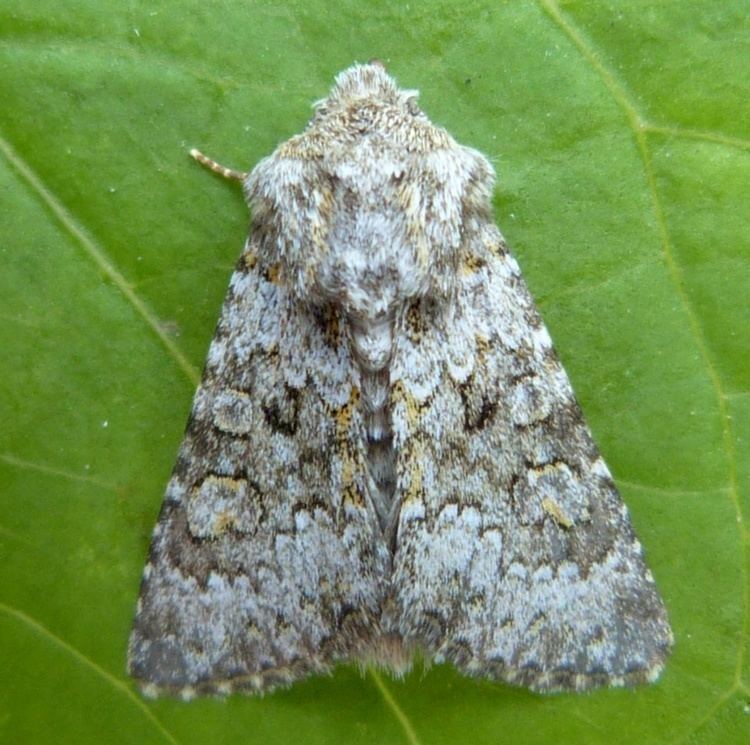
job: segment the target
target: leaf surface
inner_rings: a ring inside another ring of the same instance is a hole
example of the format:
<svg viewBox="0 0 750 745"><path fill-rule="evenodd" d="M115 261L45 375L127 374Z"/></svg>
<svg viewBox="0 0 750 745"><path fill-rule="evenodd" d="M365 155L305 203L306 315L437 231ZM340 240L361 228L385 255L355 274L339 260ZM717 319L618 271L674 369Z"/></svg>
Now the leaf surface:
<svg viewBox="0 0 750 745"><path fill-rule="evenodd" d="M0 299L0 671L0 741L30 743L354 743L430 745L445 743L745 743L750 731L750 665L747 651L750 607L750 316L746 294L750 283L750 33L745 2L497 2L263 2L181 3L6 1L0 11L3 100L0 109ZM310 103L326 94L336 71L373 57L381 58L404 87L420 88L422 107L459 140L489 154L497 169L496 214L546 319L599 444L620 486L673 620L677 643L662 680L650 688L543 697L506 686L467 680L441 665L399 680L346 668L266 697L183 702L143 700L124 674L125 652L143 560L233 263L242 245L248 219L239 190L196 167L186 154L195 145L226 164L247 169L306 123Z"/></svg>

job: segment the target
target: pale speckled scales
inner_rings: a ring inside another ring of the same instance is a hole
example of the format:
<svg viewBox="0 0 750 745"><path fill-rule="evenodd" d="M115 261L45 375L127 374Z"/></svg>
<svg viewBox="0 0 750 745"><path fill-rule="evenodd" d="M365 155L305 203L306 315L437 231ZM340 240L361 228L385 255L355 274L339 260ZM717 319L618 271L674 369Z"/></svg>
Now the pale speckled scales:
<svg viewBox="0 0 750 745"><path fill-rule="evenodd" d="M453 663L465 673L513 681L541 691L648 682L658 675L673 640L666 615L625 508L594 444L542 321L491 216L492 169L482 154L459 145L418 110L414 91L400 91L377 62L344 71L304 133L283 144L244 180L254 224L229 290L152 543L129 649L129 670L148 691L189 694L269 689L348 660L407 670L414 651Z"/></svg>

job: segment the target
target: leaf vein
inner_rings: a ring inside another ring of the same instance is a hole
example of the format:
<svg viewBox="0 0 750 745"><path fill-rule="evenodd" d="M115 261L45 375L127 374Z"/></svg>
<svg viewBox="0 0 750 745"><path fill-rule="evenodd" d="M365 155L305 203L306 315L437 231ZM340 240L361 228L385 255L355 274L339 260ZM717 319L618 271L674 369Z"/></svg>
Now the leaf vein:
<svg viewBox="0 0 750 745"><path fill-rule="evenodd" d="M52 632L36 620L19 610L0 602L0 611L32 629L35 633L51 642L69 654L80 663L92 670L136 706L141 712L155 727L166 740L174 745L179 745L178 741L164 726L147 706L124 683L100 666L86 655Z"/></svg>
<svg viewBox="0 0 750 745"><path fill-rule="evenodd" d="M422 745L408 717L398 704L393 696L386 686L380 674L372 668L368 668L368 672L374 683L384 700L387 706L392 712L400 724L404 732L409 745Z"/></svg>
<svg viewBox="0 0 750 745"><path fill-rule="evenodd" d="M60 476L70 480L88 483L113 491L117 488L110 483L93 476L78 474L59 468L38 463L19 458L13 454L7 453L0 453L0 461L17 468L24 470L31 470L50 475Z"/></svg>
<svg viewBox="0 0 750 745"><path fill-rule="evenodd" d="M41 200L50 210L64 228L82 248L87 256L93 261L104 275L116 286L158 338L189 380L196 386L199 381L199 374L174 341L170 338L154 313L138 295L102 249L86 231L82 228L56 195L48 189L41 179L1 134L0 136L0 151Z"/></svg>
<svg viewBox="0 0 750 745"><path fill-rule="evenodd" d="M589 43L575 26L560 10L555 0L539 0L543 8L584 57L600 75L605 85L627 116L641 156L646 184L650 194L666 264L678 297L684 309L695 344L706 368L707 374L716 394L719 416L722 423L722 438L728 473L728 493L736 515L736 522L740 540L740 567L743 614L742 628L739 637L734 675L735 682L740 680L746 652L747 635L750 630L750 586L748 580L748 548L745 540L746 524L740 500L734 434L723 384L710 353L703 329L685 288L683 274L673 250L666 219L660 198L646 134L650 126L639 113L625 87L602 61Z"/></svg>
<svg viewBox="0 0 750 745"><path fill-rule="evenodd" d="M705 141L719 144L743 150L750 150L750 141L740 138L733 137L709 131L703 131L671 125L672 126L665 126L648 123L644 123L642 127L647 132L658 134L663 134L686 139L692 139Z"/></svg>
<svg viewBox="0 0 750 745"><path fill-rule="evenodd" d="M717 493L728 494L730 490L730 486L716 486L699 489L685 489L678 487L667 487L651 484L635 482L619 478L615 478L616 483L630 489L655 493L666 496L683 497L703 497L709 490Z"/></svg>

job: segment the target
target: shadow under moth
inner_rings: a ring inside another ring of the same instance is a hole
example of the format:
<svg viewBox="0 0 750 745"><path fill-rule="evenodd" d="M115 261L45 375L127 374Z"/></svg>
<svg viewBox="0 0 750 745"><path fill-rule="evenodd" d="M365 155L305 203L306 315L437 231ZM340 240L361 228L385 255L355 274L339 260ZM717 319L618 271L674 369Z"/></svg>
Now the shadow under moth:
<svg viewBox="0 0 750 745"><path fill-rule="evenodd" d="M614 482L594 443L542 320L492 216L493 170L483 154L460 145L419 110L416 91L400 90L377 61L343 71L303 132L281 145L248 174L228 170L194 151L195 158L229 178L241 179L252 217L250 233L230 284L151 544L129 647L128 668L147 694L191 695L268 690L349 660L404 673L416 651L428 660L449 661L467 675L499 679L543 692L655 681L673 641L666 613Z"/></svg>

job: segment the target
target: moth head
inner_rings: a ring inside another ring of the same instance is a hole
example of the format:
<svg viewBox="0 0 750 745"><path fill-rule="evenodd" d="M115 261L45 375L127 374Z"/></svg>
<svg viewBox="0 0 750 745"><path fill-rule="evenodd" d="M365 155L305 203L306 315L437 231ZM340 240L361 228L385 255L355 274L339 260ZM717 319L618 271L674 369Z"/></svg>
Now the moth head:
<svg viewBox="0 0 750 745"><path fill-rule="evenodd" d="M423 295L450 296L467 229L489 218L493 171L483 155L457 144L445 130L432 124L416 106L416 91L401 91L379 62L353 66L339 75L330 96L318 104L316 115L305 132L280 145L276 152L256 167L244 186L253 211L259 241L263 238L260 254L272 265L282 265L285 281L298 299L336 303L360 317Z"/></svg>
<svg viewBox="0 0 750 745"><path fill-rule="evenodd" d="M375 60L365 64L355 65L339 74L328 97L315 104L315 116L311 123L311 127L354 138L364 135L382 133L392 137L398 129L410 129L415 123L433 128L418 105L419 92L415 90L401 90L380 61Z"/></svg>

